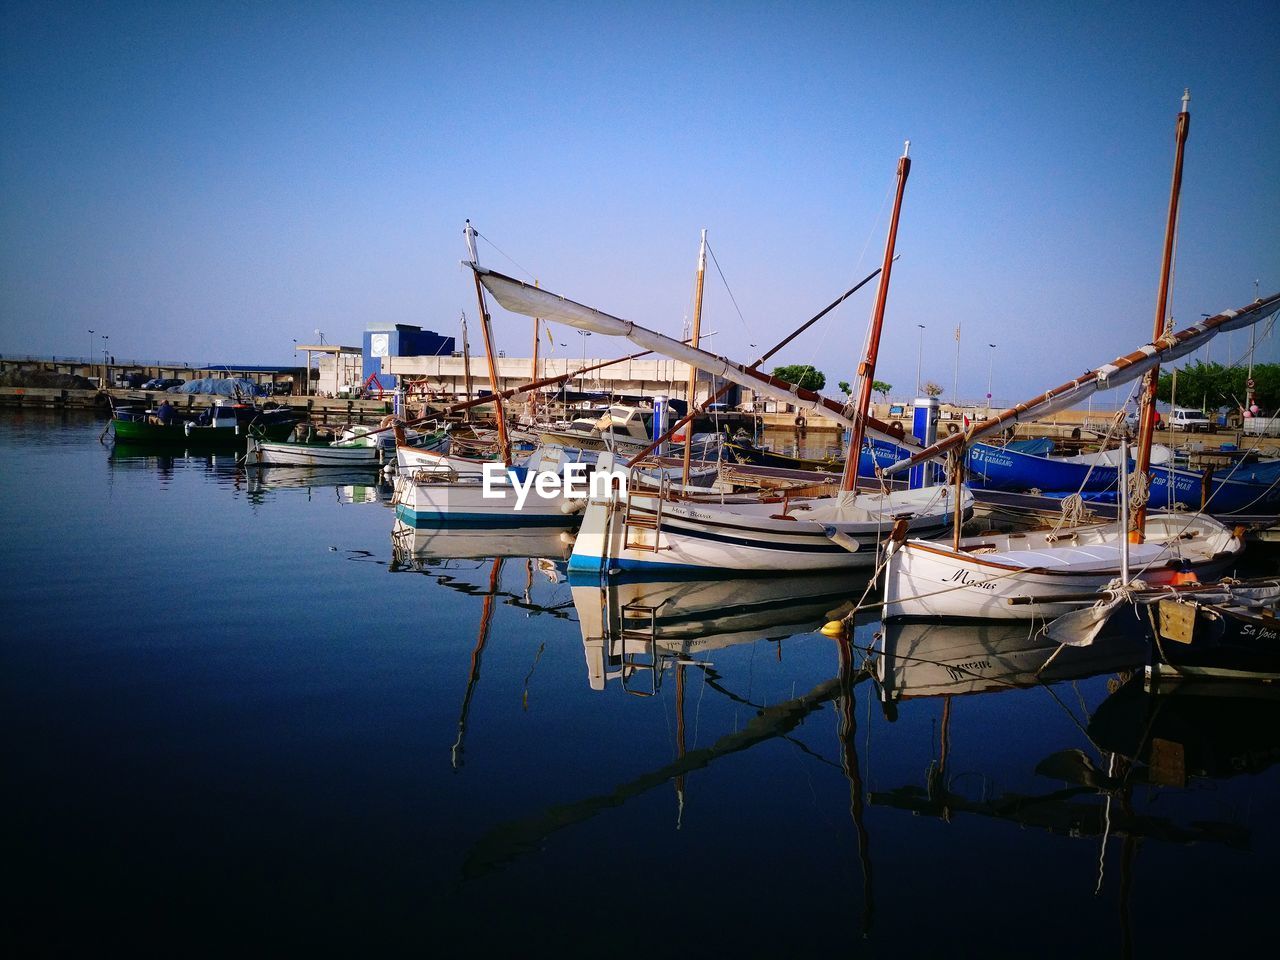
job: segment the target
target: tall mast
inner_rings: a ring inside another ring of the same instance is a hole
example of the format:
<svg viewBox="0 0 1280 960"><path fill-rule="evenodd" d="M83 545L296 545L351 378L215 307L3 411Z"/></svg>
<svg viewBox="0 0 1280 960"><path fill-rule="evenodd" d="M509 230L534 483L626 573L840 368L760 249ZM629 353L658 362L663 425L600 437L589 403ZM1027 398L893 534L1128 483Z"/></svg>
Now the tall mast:
<svg viewBox="0 0 1280 960"><path fill-rule="evenodd" d="M851 439L841 486L843 491L851 491L855 488L860 455L865 433L865 424L869 407L891 271L894 258L894 250L901 207L910 167L909 140L904 144L904 152L897 165L897 186L868 340L866 356L859 365L857 412L851 431Z"/></svg>
<svg viewBox="0 0 1280 960"><path fill-rule="evenodd" d="M1166 318L1171 267L1178 215L1185 145L1189 129L1189 91L1184 90L1182 109L1177 118L1175 157L1152 341L1157 345L1166 334ZM1141 393L1139 447L1136 458L1135 473L1145 478L1149 473L1151 448L1153 443L1159 368L1157 364L1147 372ZM1132 543L1143 543L1145 533L1146 506L1142 501L1133 512L1133 528L1128 534Z"/></svg>
<svg viewBox="0 0 1280 960"><path fill-rule="evenodd" d="M697 271L695 299L690 344L695 348L699 346L700 329L706 261L706 230L702 229ZM690 420L685 429L685 436L683 461L682 484L688 488L691 460L693 422ZM698 370L696 366L690 364L687 394L687 413L692 413L694 408L694 397Z"/></svg>
<svg viewBox="0 0 1280 960"><path fill-rule="evenodd" d="M484 345L496 415L500 457L505 466L511 466L510 442L507 434L504 405L501 396L501 389L496 368L496 356L492 341L490 319L485 302L484 291L477 274L473 274L475 278L475 283L481 322ZM478 265L478 260L475 241L475 232L468 218L464 231L468 248L472 263Z"/></svg>
<svg viewBox="0 0 1280 960"><path fill-rule="evenodd" d="M473 396L473 389L470 365L470 359L466 317L464 312L462 316L462 333L464 368L464 387L466 395L465 400L470 401ZM470 420L469 407L465 419Z"/></svg>
<svg viewBox="0 0 1280 960"><path fill-rule="evenodd" d="M533 345L530 381L536 381L539 377L538 371L539 353L539 319L535 317L533 321ZM530 412L531 418L536 420L538 395L536 391L530 394Z"/></svg>

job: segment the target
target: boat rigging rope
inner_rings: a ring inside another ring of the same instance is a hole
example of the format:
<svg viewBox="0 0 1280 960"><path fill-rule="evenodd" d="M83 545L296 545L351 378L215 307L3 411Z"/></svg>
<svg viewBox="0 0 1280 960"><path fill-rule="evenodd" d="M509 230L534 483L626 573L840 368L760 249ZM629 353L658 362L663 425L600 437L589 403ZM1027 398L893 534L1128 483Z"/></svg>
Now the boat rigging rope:
<svg viewBox="0 0 1280 960"><path fill-rule="evenodd" d="M1060 515L1053 528L1052 534L1056 536L1063 527L1073 527L1081 525L1086 519L1087 511L1082 493L1098 461L1094 460L1089 466L1077 492L1064 498L1060 506ZM1123 422L1123 411L1134 395L1135 386L1128 397L1116 412L1109 427L1100 444L1100 449L1104 451L1109 447L1113 436Z"/></svg>
<svg viewBox="0 0 1280 960"><path fill-rule="evenodd" d="M746 320L743 314L731 288L720 266L709 241L707 243L707 250L711 257L712 261L716 268L742 325L751 340L755 339L754 334Z"/></svg>
<svg viewBox="0 0 1280 960"><path fill-rule="evenodd" d="M867 233L863 247L854 265L856 271L862 267L871 241L878 231L878 225L884 217L897 188L897 175L896 171L886 190L881 206ZM831 325L823 325L822 332L808 363L807 368L816 370L815 361L823 356L827 337L831 329ZM872 332L869 321L861 349L856 362L856 369L860 369L869 352ZM856 374L853 381L855 394L860 388L861 377Z"/></svg>
<svg viewBox="0 0 1280 960"><path fill-rule="evenodd" d="M1080 493L1073 493L1061 501L1060 516L1054 528L1054 534L1063 526L1074 527L1083 523L1088 512L1085 506L1085 501Z"/></svg>
<svg viewBox="0 0 1280 960"><path fill-rule="evenodd" d="M528 270L516 261L485 236L475 229L473 224L472 228L474 233L477 238L485 240L494 250L506 259L529 278L530 281L537 282L537 278Z"/></svg>
<svg viewBox="0 0 1280 960"><path fill-rule="evenodd" d="M1127 479L1127 495L1129 499L1130 511L1135 513L1143 508L1148 502L1150 495L1150 476L1146 474L1135 473L1129 475Z"/></svg>

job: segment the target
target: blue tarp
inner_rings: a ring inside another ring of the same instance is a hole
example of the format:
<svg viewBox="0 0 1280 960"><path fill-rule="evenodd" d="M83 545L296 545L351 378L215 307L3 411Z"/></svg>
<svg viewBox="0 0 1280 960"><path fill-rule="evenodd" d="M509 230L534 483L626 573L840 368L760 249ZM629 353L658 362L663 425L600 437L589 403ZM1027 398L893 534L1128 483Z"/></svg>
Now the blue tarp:
<svg viewBox="0 0 1280 960"><path fill-rule="evenodd" d="M1030 438L1026 439L1013 440L1006 444L1006 448L1016 450L1020 452L1038 456L1047 456L1052 453L1055 448L1055 441L1051 438Z"/></svg>
<svg viewBox="0 0 1280 960"><path fill-rule="evenodd" d="M168 392L189 394L193 393L212 394L233 398L237 396L250 397L268 395L267 388L244 378L202 378L193 380L179 386L171 388Z"/></svg>

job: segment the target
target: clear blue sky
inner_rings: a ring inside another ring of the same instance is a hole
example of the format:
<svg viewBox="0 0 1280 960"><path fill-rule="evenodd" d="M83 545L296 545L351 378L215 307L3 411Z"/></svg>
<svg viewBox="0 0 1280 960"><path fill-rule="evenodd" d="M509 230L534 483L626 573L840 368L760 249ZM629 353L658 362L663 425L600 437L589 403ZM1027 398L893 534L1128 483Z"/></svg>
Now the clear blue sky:
<svg viewBox="0 0 1280 960"><path fill-rule="evenodd" d="M879 263L896 158L910 137L914 164L904 209L879 376L910 394L923 330L923 374L952 390L956 324L962 324L960 398L984 395L993 341L996 401L1020 399L1134 347L1150 336L1179 98L1187 86L1193 97L1173 311L1180 322L1233 306L1280 287L1280 4L1266 3L375 3L9 3L4 4L0 77L0 352L84 354L92 327L117 356L290 363L293 339L356 343L368 321L408 322L454 334L461 311L475 317L473 287L459 266L465 217L493 243L480 249L484 262L610 312L677 334L690 305L699 230L704 226L744 321L712 267L704 323L715 349L746 361L750 343L770 344ZM873 299L870 287L778 360L815 363L833 382L851 377ZM528 355L529 322L496 311L498 347ZM561 327L557 351L580 357L582 339ZM592 336L591 355L617 355L627 347Z"/></svg>

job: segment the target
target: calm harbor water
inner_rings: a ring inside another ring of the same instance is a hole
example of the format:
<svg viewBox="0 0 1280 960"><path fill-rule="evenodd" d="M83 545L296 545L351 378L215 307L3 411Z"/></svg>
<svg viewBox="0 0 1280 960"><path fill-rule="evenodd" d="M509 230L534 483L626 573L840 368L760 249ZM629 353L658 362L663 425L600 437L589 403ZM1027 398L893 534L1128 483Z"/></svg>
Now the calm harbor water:
<svg viewBox="0 0 1280 960"><path fill-rule="evenodd" d="M275 471L256 481L226 456L163 456L100 445L101 420L42 412L0 412L2 676L5 767L6 939L27 950L304 950L552 949L571 955L685 955L698 948L757 956L820 950L860 955L1153 956L1246 948L1258 941L1280 888L1280 702L1209 695L1152 698L1122 676L1141 653L1121 640L1059 658L1050 684L1030 678L1049 652L1015 629L926 626L888 631L867 617L847 644L814 632L858 601L866 584L843 576L598 586L564 580L557 536L434 536L396 528L387 490L373 478ZM1278 568L1272 553L1252 557L1253 572Z"/></svg>

